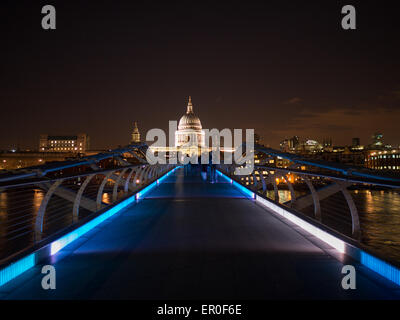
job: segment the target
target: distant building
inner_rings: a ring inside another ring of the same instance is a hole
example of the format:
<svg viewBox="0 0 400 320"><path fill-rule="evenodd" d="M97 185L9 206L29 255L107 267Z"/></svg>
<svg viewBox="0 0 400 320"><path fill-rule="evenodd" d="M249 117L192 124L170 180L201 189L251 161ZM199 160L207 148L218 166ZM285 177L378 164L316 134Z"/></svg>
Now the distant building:
<svg viewBox="0 0 400 320"><path fill-rule="evenodd" d="M198 116L194 114L192 102L189 95L189 99L186 112L181 118L179 122L178 129L175 133L175 147L188 148L192 147L196 148L205 146L205 134L202 128L200 120ZM188 153L192 153L188 149Z"/></svg>
<svg viewBox="0 0 400 320"><path fill-rule="evenodd" d="M140 134L137 124L137 122L134 122L134 128L133 130L131 139L131 143L140 143L141 139L140 138Z"/></svg>
<svg viewBox="0 0 400 320"><path fill-rule="evenodd" d="M356 147L360 145L360 138L352 138L352 147Z"/></svg>
<svg viewBox="0 0 400 320"><path fill-rule="evenodd" d="M190 95L189 97L186 112L180 119L177 130L175 132L175 145L166 147L164 146L150 146L149 148L156 154L159 152L165 152L167 157L174 152L179 153L181 157L182 155L196 156L200 155L204 152L208 152L212 149L208 146L206 146L205 139L205 132L202 128L201 122L198 116L194 113L192 101ZM229 152L233 152L230 149Z"/></svg>
<svg viewBox="0 0 400 320"><path fill-rule="evenodd" d="M297 147L300 145L300 141L298 136L293 136L292 138L286 139L281 142L280 145L281 150L285 152L295 152Z"/></svg>
<svg viewBox="0 0 400 320"><path fill-rule="evenodd" d="M349 146L333 146L331 151L325 151L317 155L315 159L322 160L332 162L336 162L352 166L364 166L364 162L365 156L363 150L354 149Z"/></svg>
<svg viewBox="0 0 400 320"><path fill-rule="evenodd" d="M296 153L302 154L319 153L323 151L323 147L318 141L310 139L306 139L300 143L299 144L296 148Z"/></svg>
<svg viewBox="0 0 400 320"><path fill-rule="evenodd" d="M396 171L400 171L400 148L397 149L383 142L383 133L375 133L372 137L372 144L365 146L360 144L360 138L352 138L352 143L348 146L333 146L331 137L323 139L322 145L315 140L307 139L299 141L298 136L291 139L286 139L281 142L280 146L283 151L296 153L306 158L340 163L352 166L366 167L372 169L379 170ZM281 165L277 159L270 163L276 163L277 166L284 166L285 162ZM262 163L260 158L259 162ZM294 149L292 147L296 145Z"/></svg>
<svg viewBox="0 0 400 320"><path fill-rule="evenodd" d="M324 138L323 141L322 146L323 144L324 149L327 148L329 148L333 146L332 142L332 138Z"/></svg>
<svg viewBox="0 0 400 320"><path fill-rule="evenodd" d="M57 161L63 161L78 158L78 154L70 152L45 152L23 151L15 152L0 152L0 170L10 170L28 167L32 166L36 166Z"/></svg>
<svg viewBox="0 0 400 320"><path fill-rule="evenodd" d="M394 171L392 170L400 171L400 149L392 149L394 150L377 151L370 151L365 160L365 166L368 168L378 170L389 170Z"/></svg>
<svg viewBox="0 0 400 320"><path fill-rule="evenodd" d="M301 139L296 136L292 138L282 141L280 145L283 151L295 153L310 159L337 162L349 165L364 166L365 156L363 151L364 147L359 145L359 138L356 142L353 138L353 143L356 146L334 146L332 142L332 138L324 138L322 143L312 139ZM286 163L279 163L278 158L275 165L285 167Z"/></svg>
<svg viewBox="0 0 400 320"><path fill-rule="evenodd" d="M360 138L352 138L352 144L350 148L353 151L360 151L364 150L364 146L360 144Z"/></svg>
<svg viewBox="0 0 400 320"><path fill-rule="evenodd" d="M374 133L376 134L372 135L372 144L370 145L370 149L380 149L384 147L383 142L383 134L381 133Z"/></svg>
<svg viewBox="0 0 400 320"><path fill-rule="evenodd" d="M90 140L88 134L67 135L63 136L59 135L54 135L42 134L41 136L40 134L39 149L40 152L63 152L80 153L84 153L89 150Z"/></svg>

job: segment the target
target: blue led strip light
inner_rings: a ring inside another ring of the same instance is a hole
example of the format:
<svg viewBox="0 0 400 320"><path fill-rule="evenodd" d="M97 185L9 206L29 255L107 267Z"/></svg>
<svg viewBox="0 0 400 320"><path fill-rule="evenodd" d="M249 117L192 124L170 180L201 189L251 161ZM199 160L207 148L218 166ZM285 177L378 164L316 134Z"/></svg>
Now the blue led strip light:
<svg viewBox="0 0 400 320"><path fill-rule="evenodd" d="M176 167L165 174L157 180L139 192L106 211L97 217L78 228L63 236L57 240L53 241L50 245L50 254L53 255L69 244L97 226L104 221L132 203L139 198L143 198L143 195L156 186L168 176L180 167ZM36 265L36 253L33 253L25 257L0 270L0 287Z"/></svg>
<svg viewBox="0 0 400 320"><path fill-rule="evenodd" d="M233 180L227 176L223 174L223 173L218 170L216 170L217 174L223 178L230 183L233 183Z"/></svg>
<svg viewBox="0 0 400 320"><path fill-rule="evenodd" d="M379 274L389 280L397 284L398 285L400 285L400 270L397 268L371 255L363 251L361 251L361 260L360 262L368 268Z"/></svg>
<svg viewBox="0 0 400 320"><path fill-rule="evenodd" d="M112 208L85 224L73 231L69 233L57 240L51 243L51 255L53 255L72 242L92 229L110 217L130 204L135 201L135 196L132 196Z"/></svg>
<svg viewBox="0 0 400 320"><path fill-rule="evenodd" d="M346 252L346 243L338 238L334 236L307 222L274 203L258 195L256 197L256 201L268 208L277 214L282 216L314 236L328 244L339 252L344 253Z"/></svg>
<svg viewBox="0 0 400 320"><path fill-rule="evenodd" d="M69 233L61 238L51 243L51 255L56 253L69 244L95 227L116 213L129 205L137 199L143 198L145 194L158 185L157 180L148 186L112 208L111 208L99 216L73 231ZM167 175L175 171L179 167L176 167L161 177L162 178Z"/></svg>
<svg viewBox="0 0 400 320"><path fill-rule="evenodd" d="M176 167L172 170L168 172L164 175L158 179L157 178L157 183L161 183L164 180L172 173L179 168L183 167L182 166L178 166Z"/></svg>
<svg viewBox="0 0 400 320"><path fill-rule="evenodd" d="M35 266L35 253L33 253L15 262L1 270L0 271L0 287L24 272Z"/></svg>
<svg viewBox="0 0 400 320"><path fill-rule="evenodd" d="M255 197L255 193L251 191L250 190L239 183L230 178L221 172L222 171L216 170L218 175L222 176L225 179L229 182L231 183L242 192L245 194L250 198L254 199Z"/></svg>
<svg viewBox="0 0 400 320"><path fill-rule="evenodd" d="M143 198L145 194L153 188L158 185L158 181L156 181L154 182L148 186L143 189L139 192L136 193L136 199L138 199Z"/></svg>

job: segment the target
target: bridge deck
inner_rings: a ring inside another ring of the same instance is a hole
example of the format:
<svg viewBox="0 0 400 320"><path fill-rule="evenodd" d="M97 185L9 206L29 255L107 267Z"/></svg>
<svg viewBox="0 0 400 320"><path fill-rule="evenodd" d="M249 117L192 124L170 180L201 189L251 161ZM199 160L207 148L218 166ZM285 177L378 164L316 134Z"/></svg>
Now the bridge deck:
<svg viewBox="0 0 400 320"><path fill-rule="evenodd" d="M215 298L240 299L262 299L313 298L317 299L398 298L398 288L354 262L350 261L357 268L357 290L342 290L341 285L343 263L333 257L327 248L250 200L229 184L221 182L211 184L202 180L198 172L193 171L185 175L183 169L179 169L156 188L151 191L144 200L127 208L54 256L52 261L57 273L57 290L45 290L41 289L41 266L35 267L0 289L0 298L11 299L106 299L114 298L135 299L211 299Z"/></svg>

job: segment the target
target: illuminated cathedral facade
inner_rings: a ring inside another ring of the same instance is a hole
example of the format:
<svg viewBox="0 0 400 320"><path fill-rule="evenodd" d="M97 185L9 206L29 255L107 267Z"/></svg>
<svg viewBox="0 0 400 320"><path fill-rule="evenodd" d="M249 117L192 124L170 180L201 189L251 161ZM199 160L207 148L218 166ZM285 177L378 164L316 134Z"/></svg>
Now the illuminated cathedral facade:
<svg viewBox="0 0 400 320"><path fill-rule="evenodd" d="M186 112L181 118L179 122L178 129L175 133L175 146L178 148L190 148L195 147L199 148L204 147L205 143L205 134L202 128L201 122L199 118L194 114L191 98L189 95L189 99Z"/></svg>
<svg viewBox="0 0 400 320"><path fill-rule="evenodd" d="M131 137L131 143L136 144L141 142L139 128L138 130L137 122L134 122L134 127Z"/></svg>

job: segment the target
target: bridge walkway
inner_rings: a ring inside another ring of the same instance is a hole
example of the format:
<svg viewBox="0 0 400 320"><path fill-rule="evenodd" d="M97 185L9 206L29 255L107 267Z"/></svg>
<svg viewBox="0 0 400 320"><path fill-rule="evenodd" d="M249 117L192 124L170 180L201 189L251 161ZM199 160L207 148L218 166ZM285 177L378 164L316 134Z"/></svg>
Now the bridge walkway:
<svg viewBox="0 0 400 320"><path fill-rule="evenodd" d="M196 168L187 173L182 167L148 193L144 199L126 208L53 256L49 262L55 266L57 275L56 290L43 290L41 286L41 266L36 266L0 289L0 299L371 299L382 299L399 298L399 288L365 268L341 256L325 245L269 212L230 184L222 181L213 184L203 180ZM357 290L343 290L341 286L343 264L353 263L357 270Z"/></svg>

